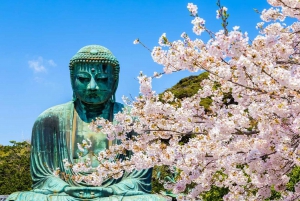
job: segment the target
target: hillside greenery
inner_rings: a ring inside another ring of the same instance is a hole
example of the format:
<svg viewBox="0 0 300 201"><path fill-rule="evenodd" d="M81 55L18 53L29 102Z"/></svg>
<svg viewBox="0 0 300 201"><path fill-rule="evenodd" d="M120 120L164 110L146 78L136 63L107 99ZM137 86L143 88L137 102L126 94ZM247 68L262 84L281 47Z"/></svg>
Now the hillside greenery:
<svg viewBox="0 0 300 201"><path fill-rule="evenodd" d="M164 91L169 91L173 93L176 98L181 99L195 95L201 87L200 84L203 80L208 79L209 74L208 72L204 72L197 76L191 76L181 79L177 84L170 88Z"/></svg>
<svg viewBox="0 0 300 201"><path fill-rule="evenodd" d="M31 190L32 183L30 173L30 145L27 141L21 142L11 141L12 145L8 145L6 146L0 145L0 195L7 195L17 191L22 191Z"/></svg>

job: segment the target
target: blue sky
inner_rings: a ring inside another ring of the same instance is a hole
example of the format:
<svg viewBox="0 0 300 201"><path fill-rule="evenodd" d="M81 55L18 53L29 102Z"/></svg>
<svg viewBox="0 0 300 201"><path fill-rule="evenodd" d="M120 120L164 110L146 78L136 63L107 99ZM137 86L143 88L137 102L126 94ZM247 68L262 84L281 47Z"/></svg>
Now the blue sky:
<svg viewBox="0 0 300 201"><path fill-rule="evenodd" d="M86 45L97 44L102 45L110 49L120 62L121 70L119 87L117 93L117 99L120 103L122 95L134 97L138 95L138 83L136 78L140 71L151 76L154 71L160 72L162 67L154 63L149 52L140 45L133 45L134 39L138 38L151 49L158 44L158 38L165 32L170 40L178 40L182 32L186 32L193 38L197 37L192 33L191 18L186 7L188 2L192 2L198 5L199 16L205 19L208 27L214 31L220 30L221 21L216 19L216 0L105 0L31 0L25 1L17 0L15 1L2 1L0 8L0 112L0 144L8 145L10 140L22 141L31 139L31 129L35 120L40 113L49 107L66 102L71 100L72 94L69 78L68 64L71 57L82 47ZM253 11L253 7L259 10L270 7L265 0L221 0L222 5L226 6L230 15L229 20L229 29L238 24L243 32L247 31L252 39L257 34L256 23L260 21L259 15ZM170 75L167 75L153 81L153 87L157 92L161 92L177 83L182 78L188 76L190 72L183 72ZM204 34L201 38L205 40L209 37Z"/></svg>

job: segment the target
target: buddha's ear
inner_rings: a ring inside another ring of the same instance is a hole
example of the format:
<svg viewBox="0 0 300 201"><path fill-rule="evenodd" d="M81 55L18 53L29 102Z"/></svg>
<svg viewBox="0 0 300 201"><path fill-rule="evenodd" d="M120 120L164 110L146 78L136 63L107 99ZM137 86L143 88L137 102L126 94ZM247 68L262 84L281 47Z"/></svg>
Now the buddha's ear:
<svg viewBox="0 0 300 201"><path fill-rule="evenodd" d="M73 81L74 80L74 75L73 75L73 72L71 72L71 70L70 70L70 82L71 82L71 86L73 90L73 85L75 84L73 83L74 81ZM73 71L73 70L72 71Z"/></svg>
<svg viewBox="0 0 300 201"><path fill-rule="evenodd" d="M72 100L74 103L77 99L77 97L75 93L73 91L73 96Z"/></svg>
<svg viewBox="0 0 300 201"><path fill-rule="evenodd" d="M114 86L112 96L112 102L115 102L116 101L115 98L116 91L118 87L119 80L118 76L114 83Z"/></svg>
<svg viewBox="0 0 300 201"><path fill-rule="evenodd" d="M118 65L114 65L113 68L114 78L117 79L119 78L120 68L120 66Z"/></svg>
<svg viewBox="0 0 300 201"><path fill-rule="evenodd" d="M74 84L74 64L73 63L69 65L70 75L70 80L72 89L73 91L74 86L73 88Z"/></svg>
<svg viewBox="0 0 300 201"><path fill-rule="evenodd" d="M73 84L74 70L74 65L71 61L69 64L70 78L71 86L73 90Z"/></svg>
<svg viewBox="0 0 300 201"><path fill-rule="evenodd" d="M115 94L118 87L119 80L120 66L118 65L113 65L112 68L113 66L114 80L115 78L114 82L114 86L112 96L112 101L115 102Z"/></svg>

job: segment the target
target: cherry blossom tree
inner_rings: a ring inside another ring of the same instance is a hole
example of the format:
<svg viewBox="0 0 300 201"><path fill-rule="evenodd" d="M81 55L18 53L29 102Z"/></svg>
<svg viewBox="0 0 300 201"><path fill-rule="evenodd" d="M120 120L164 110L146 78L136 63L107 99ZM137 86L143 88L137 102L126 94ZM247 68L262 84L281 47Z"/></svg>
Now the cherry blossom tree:
<svg viewBox="0 0 300 201"><path fill-rule="evenodd" d="M116 121L112 122L102 119L96 119L90 127L94 130L105 133L110 141L116 139L122 142L99 154L98 158L101 163L94 173L81 179L96 185L101 185L101 179L96 175L118 177L122 176L122 170L129 171L148 168L158 165L166 165L175 173L175 182L165 183L165 188L172 190L179 200L200 200L202 193L209 191L213 186L229 188L229 193L222 198L226 200L263 200L271 196L271 189L281 193L281 200L300 200L300 183L297 183L292 191L286 189L291 170L300 165L300 62L299 40L300 34L300 0L268 0L271 8L260 13L262 21L257 23L258 35L252 40L236 26L230 31L227 26L228 9L218 4L217 16L222 22L222 30L215 32L206 28L205 21L198 14L196 5L189 3L187 7L192 17L193 32L197 35L208 33L210 37L207 43L199 38L192 40L185 32L181 36L182 40L171 42L164 33L159 40L159 46L155 47L151 54L155 62L163 66L163 72L148 76L141 73L138 77L141 95L133 101L123 98L128 107L115 116ZM182 70L195 71L204 70L210 73L209 78L199 83L201 89L194 96L179 100L171 92L165 92L161 97L152 90L151 81L163 74L173 73ZM125 161L112 161L116 154L122 153L126 150L132 151L133 155ZM213 100L208 111L200 104L201 100L208 97ZM225 104L231 100L224 99L224 94L231 94L236 104ZM127 134L133 131L138 134L129 139ZM286 18L294 18L292 24L286 24ZM182 138L189 136L188 142L182 144ZM89 170L88 164L81 164L81 172L85 167ZM142 44L140 40L135 40L134 44ZM75 163L74 168L78 168Z"/></svg>

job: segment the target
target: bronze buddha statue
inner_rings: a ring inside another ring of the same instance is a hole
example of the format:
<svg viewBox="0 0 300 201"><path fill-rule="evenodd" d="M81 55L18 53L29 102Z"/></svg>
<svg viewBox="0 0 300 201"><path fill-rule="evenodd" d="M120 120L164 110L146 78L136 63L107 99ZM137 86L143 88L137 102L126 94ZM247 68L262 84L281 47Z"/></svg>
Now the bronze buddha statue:
<svg viewBox="0 0 300 201"><path fill-rule="evenodd" d="M117 179L110 178L104 181L101 187L95 187L82 182L77 183L72 178L76 173L70 169L65 168L63 161L65 158L71 164L78 161L78 149L76 145L84 139L89 138L92 142L91 153L95 154L106 149L112 144L117 142L108 141L105 134L92 132L88 127L91 121L97 117L102 117L113 122L114 115L123 109L123 105L115 101L115 94L118 84L120 67L119 63L112 53L106 48L98 45L90 45L82 48L73 56L70 62L70 73L73 92L73 100L67 103L55 106L48 109L41 114L36 121L33 127L32 133L31 150L31 174L33 182L33 190L26 192L16 192L10 195L7 200L26 201L65 201L90 200L97 201L120 200L159 200L166 200L162 197L157 195L151 194L151 183L152 169L148 169L140 171L134 171L130 173L125 172L121 178ZM91 158L93 167L97 165L97 161L94 155L89 155L90 153L84 153L83 157L87 157ZM56 176L52 173L58 168L63 174Z"/></svg>

